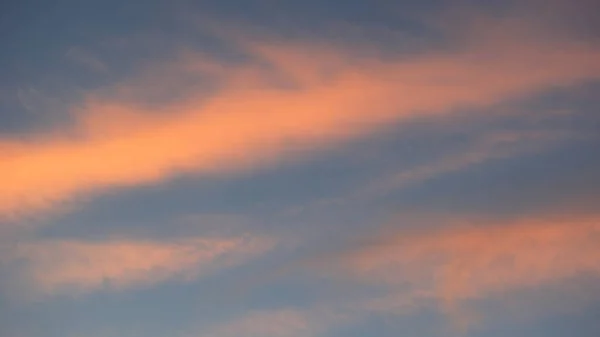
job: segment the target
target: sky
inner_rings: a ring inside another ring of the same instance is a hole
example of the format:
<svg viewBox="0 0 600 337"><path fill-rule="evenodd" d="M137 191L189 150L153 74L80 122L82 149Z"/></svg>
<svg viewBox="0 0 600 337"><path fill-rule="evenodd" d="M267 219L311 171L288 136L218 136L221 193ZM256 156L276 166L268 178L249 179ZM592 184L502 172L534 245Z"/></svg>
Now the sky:
<svg viewBox="0 0 600 337"><path fill-rule="evenodd" d="M505 337L600 336L600 6L594 0L456 1L428 0L241 0L157 1L24 0L1 2L0 11L0 337L345 337L424 336Z"/></svg>

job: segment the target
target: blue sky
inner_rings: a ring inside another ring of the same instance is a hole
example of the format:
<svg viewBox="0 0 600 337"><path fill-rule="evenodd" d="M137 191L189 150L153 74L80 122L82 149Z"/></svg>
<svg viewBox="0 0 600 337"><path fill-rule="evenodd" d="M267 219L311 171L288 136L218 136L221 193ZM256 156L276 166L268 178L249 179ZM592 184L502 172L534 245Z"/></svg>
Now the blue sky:
<svg viewBox="0 0 600 337"><path fill-rule="evenodd" d="M268 1L8 1L0 6L0 197L0 337L122 337L469 336L598 336L600 303L600 183L599 128L600 49L597 5L592 1Z"/></svg>

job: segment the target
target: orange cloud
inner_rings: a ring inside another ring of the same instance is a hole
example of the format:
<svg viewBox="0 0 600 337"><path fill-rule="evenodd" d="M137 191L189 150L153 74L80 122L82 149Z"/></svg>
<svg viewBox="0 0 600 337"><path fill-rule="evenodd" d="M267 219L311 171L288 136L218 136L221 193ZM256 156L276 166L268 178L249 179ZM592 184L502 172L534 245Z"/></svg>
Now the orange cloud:
<svg viewBox="0 0 600 337"><path fill-rule="evenodd" d="M281 158L297 156L300 150L319 148L381 127L391 122L426 114L447 113L462 106L483 107L508 99L550 88L600 78L600 50L590 44L567 41L551 42L528 38L524 33L492 44L478 37L458 51L425 53L421 55L391 59L353 56L336 48L290 43L245 43L246 49L260 62L229 66L213 59L189 53L176 65L159 66L133 82L115 86L116 92L154 92L160 83L173 84L184 74L199 81L209 75L219 84L217 92L209 96L203 90L187 89L181 99L165 104L146 105L112 96L91 95L75 112L78 118L71 129L26 137L21 140L0 140L0 171L3 181L0 191L0 215L11 215L52 207L75 196L102 188L130 186L155 182L186 172L218 174L260 166ZM291 85L284 87L277 78Z"/></svg>
<svg viewBox="0 0 600 337"><path fill-rule="evenodd" d="M34 288L45 294L67 291L71 292L90 291L106 288L122 289L140 286L148 286L171 280L189 280L235 266L247 260L258 256L273 248L273 241L262 238L245 237L233 238L193 238L169 242L114 240L96 242L71 240L49 240L20 244L12 257L24 262L24 277L33 284Z"/></svg>
<svg viewBox="0 0 600 337"><path fill-rule="evenodd" d="M358 287L342 298L322 299L307 307L266 310L254 310L212 327L203 327L192 334L206 337L219 336L317 336L336 328L360 323L372 314L387 317L410 315L440 303L456 328L465 329L477 319L479 313L465 312L455 305L469 300L487 298L496 299L521 290L534 290L584 275L600 276L600 218L592 216L575 218L543 218L509 221L471 218L455 219L437 219L444 222L444 228L399 232L360 248L352 250L335 259L324 257L318 260L327 271L348 280L382 286L383 293ZM529 304L527 315L538 309ZM449 330L456 335L458 330Z"/></svg>
<svg viewBox="0 0 600 337"><path fill-rule="evenodd" d="M507 223L487 220L451 221L455 224L444 229L424 231L420 233L399 233L374 245L349 253L344 259L346 270L360 279L395 287L407 287L408 292L428 294L451 304L456 301L487 297L521 289L528 289L586 274L600 277L600 220L597 216L588 218L526 219ZM467 222L477 226L464 226Z"/></svg>

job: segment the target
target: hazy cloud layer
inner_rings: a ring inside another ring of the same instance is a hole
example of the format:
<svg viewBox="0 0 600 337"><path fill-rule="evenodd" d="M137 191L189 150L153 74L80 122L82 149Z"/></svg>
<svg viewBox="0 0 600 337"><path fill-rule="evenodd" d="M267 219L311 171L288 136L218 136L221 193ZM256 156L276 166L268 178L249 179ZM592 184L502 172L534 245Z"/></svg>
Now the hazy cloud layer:
<svg viewBox="0 0 600 337"><path fill-rule="evenodd" d="M0 337L120 336L251 337L427 335L536 337L562 333L584 337L597 337L597 311L600 306L600 214L594 206L600 200L598 115L600 80L600 47L597 40L596 6L590 2L542 1L445 4L410 0L401 3L304 1L279 3L169 2L153 1L141 6L107 1L93 3L8 5L2 21L4 49L0 54L0 253Z"/></svg>

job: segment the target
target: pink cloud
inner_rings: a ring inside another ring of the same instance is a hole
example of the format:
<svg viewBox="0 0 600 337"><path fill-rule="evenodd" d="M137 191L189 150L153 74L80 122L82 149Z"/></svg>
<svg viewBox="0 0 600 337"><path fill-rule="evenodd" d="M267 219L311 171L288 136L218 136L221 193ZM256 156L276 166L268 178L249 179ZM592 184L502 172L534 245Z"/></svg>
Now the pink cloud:
<svg viewBox="0 0 600 337"><path fill-rule="evenodd" d="M167 241L118 240L96 241L70 240L50 240L34 241L20 244L15 251L11 253L11 259L23 261L22 277L38 291L45 294L65 292L74 293L108 289L118 290L139 287L145 287L168 281L189 281L224 269L231 268L265 253L273 248L274 242L267 238L247 237L205 238L201 237Z"/></svg>
<svg viewBox="0 0 600 337"><path fill-rule="evenodd" d="M361 280L394 287L407 287L409 292L421 292L449 303L465 300L497 296L522 289L530 289L584 275L600 276L600 247L596 244L600 238L600 220L596 216L578 217L556 217L507 221L484 219L439 219L446 225L441 229L424 230L414 233L401 231L373 245L348 253L343 259L346 271Z"/></svg>
<svg viewBox="0 0 600 337"><path fill-rule="evenodd" d="M300 156L308 150L320 149L378 129L390 123L425 115L447 114L461 107L484 107L544 90L600 78L600 50L591 44L565 40L550 41L531 36L528 32L501 34L496 27L481 28L482 36L471 37L461 49L445 52L432 52L393 59L362 57L324 45L280 41L276 43L244 41L248 53L275 68L268 70L256 63L229 65L204 55L188 53L173 64L157 65L129 82L115 85L115 95L92 94L82 105L74 109L77 120L72 128L15 139L0 140L0 172L4 180L0 193L0 214L5 216L52 208L76 196L111 187L122 187L159 182L181 173L220 174L244 171L278 161ZM182 97L169 103L150 105L122 99L121 93L146 91L150 94L165 84L177 83L183 75L199 79L209 75L219 83L217 92L208 96L203 90L187 89ZM275 74L295 84L294 88L283 87L272 80Z"/></svg>

